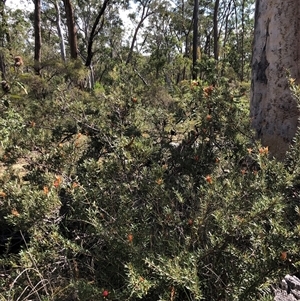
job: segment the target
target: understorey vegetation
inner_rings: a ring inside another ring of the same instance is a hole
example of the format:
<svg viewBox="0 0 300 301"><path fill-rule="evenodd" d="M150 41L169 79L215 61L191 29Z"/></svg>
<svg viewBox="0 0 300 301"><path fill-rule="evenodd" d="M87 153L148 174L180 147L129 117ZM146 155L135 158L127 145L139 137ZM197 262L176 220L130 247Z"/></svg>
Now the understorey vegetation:
<svg viewBox="0 0 300 301"><path fill-rule="evenodd" d="M99 84L92 90L81 88L64 79L71 73L80 74L86 70L82 67L68 64L56 74L56 65L45 69L44 77L27 72L16 74L11 70L11 90L2 94L0 128L1 143L0 214L0 294L1 300L227 300L269 300L272 288L283 274L297 272L299 267L299 146L298 135L284 162L279 162L270 158L267 147L263 147L256 141L249 125L248 84L227 78L222 65L217 65L212 73L197 80L184 80L170 89L156 80L149 86L144 85L139 75L128 66L120 66L111 75L111 84L103 85ZM216 76L217 68L221 69L220 76ZM297 87L293 86L294 93L298 95Z"/></svg>
<svg viewBox="0 0 300 301"><path fill-rule="evenodd" d="M253 1L169 1L165 0L105 1L42 1L36 0L33 11L7 8L4 0L0 5L0 69L1 73L0 120L0 301L81 301L100 300L123 301L194 301L198 300L231 301L241 300L260 301L272 300L272 290L285 275L299 273L299 246L300 142L298 133L283 161L273 159L268 148L257 141L251 126L249 107L251 42L253 35ZM298 100L300 92L294 78L289 78L290 88ZM122 22L121 13L127 12L126 24Z"/></svg>

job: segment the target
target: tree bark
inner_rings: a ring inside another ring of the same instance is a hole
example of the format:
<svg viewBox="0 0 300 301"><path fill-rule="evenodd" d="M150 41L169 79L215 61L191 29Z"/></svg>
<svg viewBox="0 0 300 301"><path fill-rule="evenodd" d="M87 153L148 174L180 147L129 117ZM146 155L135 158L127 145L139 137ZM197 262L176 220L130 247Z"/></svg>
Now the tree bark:
<svg viewBox="0 0 300 301"><path fill-rule="evenodd" d="M3 49L6 45L5 44L5 33L3 29L7 27L5 15L5 0L2 0L0 3L0 10L1 22L2 28L0 36L0 45ZM1 79L4 80L6 79L6 69L4 53L1 49L0 54L0 63Z"/></svg>
<svg viewBox="0 0 300 301"><path fill-rule="evenodd" d="M54 5L56 12L56 23L58 34L60 41L60 43L61 57L63 61L66 61L66 55L65 44L63 34L63 30L61 24L61 14L58 0L56 0L54 1Z"/></svg>
<svg viewBox="0 0 300 301"><path fill-rule="evenodd" d="M199 12L199 0L194 0L193 20L193 63L192 78L193 80L197 79L197 77L198 73L196 69L196 65L198 57L198 42L199 38L198 35L198 30Z"/></svg>
<svg viewBox="0 0 300 301"><path fill-rule="evenodd" d="M72 59L76 60L78 56L77 38L77 34L75 26L74 15L74 13L72 5L71 0L63 0L66 15L68 31L68 35L70 51L70 55Z"/></svg>
<svg viewBox="0 0 300 301"><path fill-rule="evenodd" d="M245 26L245 0L243 0L241 6L242 11L241 14L242 29L241 42L241 72L240 77L241 81L244 81L244 67L245 63L244 54L244 44Z"/></svg>
<svg viewBox="0 0 300 301"><path fill-rule="evenodd" d="M289 147L295 134L297 129L299 113L297 107L297 103L290 90L287 77L287 71L299 84L300 76L300 34L299 19L300 11L299 0L256 0L255 24L252 65L251 107L250 105L252 125L256 131L257 137L261 139L263 145L268 146L271 154L280 160L284 158L285 154Z"/></svg>
<svg viewBox="0 0 300 301"><path fill-rule="evenodd" d="M41 29L41 0L34 0L34 6L35 4L34 13L34 30L35 40L34 59L34 68L37 75L40 75L41 65L41 48L42 44Z"/></svg>
<svg viewBox="0 0 300 301"><path fill-rule="evenodd" d="M216 0L215 3L214 7L213 22L213 30L214 48L214 59L217 60L218 60L219 56L219 44L218 46L219 41L219 37L218 22L219 3L219 0Z"/></svg>
<svg viewBox="0 0 300 301"><path fill-rule="evenodd" d="M96 18L91 31L88 42L87 53L87 58L85 64L87 67L91 66L92 60L94 53L92 49L93 49L93 46L94 40L96 36L102 28L103 26L103 21L102 23L99 27L97 30L97 28L101 18L104 14L108 4L109 4L110 0L105 0Z"/></svg>

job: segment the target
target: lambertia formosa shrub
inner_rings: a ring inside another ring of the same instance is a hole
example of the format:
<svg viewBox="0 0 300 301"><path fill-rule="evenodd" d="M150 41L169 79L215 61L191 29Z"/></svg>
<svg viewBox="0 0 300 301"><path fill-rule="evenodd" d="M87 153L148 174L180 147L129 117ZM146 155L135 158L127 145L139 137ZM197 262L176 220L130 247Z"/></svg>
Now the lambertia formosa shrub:
<svg viewBox="0 0 300 301"><path fill-rule="evenodd" d="M262 147L255 139L249 124L248 97L240 84L220 78L213 83L202 80L181 82L170 92L158 83L150 87L137 87L138 77L127 70L115 71L112 85L86 92L67 84L56 75L44 82L47 86L33 85L35 78L25 74L16 79L23 85L14 85L11 94L2 96L0 123L1 153L0 204L0 252L0 300L163 300L167 301L222 300L268 300L276 281L286 274L299 272L299 214L298 203L300 190L299 149L298 135L285 163L270 159L267 147Z"/></svg>

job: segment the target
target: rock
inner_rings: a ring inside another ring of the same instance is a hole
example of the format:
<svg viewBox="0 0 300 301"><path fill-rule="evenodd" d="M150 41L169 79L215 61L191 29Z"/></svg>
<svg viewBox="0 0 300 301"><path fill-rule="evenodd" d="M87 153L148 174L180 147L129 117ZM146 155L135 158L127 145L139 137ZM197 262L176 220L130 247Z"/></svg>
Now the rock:
<svg viewBox="0 0 300 301"><path fill-rule="evenodd" d="M300 290L300 279L298 277L289 275L286 275L284 278L285 281L287 282L288 286L291 290L293 289Z"/></svg>
<svg viewBox="0 0 300 301"><path fill-rule="evenodd" d="M280 289L276 289L275 292L275 296L274 301L297 301L297 299L293 296L295 295L289 294L284 290Z"/></svg>
<svg viewBox="0 0 300 301"><path fill-rule="evenodd" d="M281 282L281 286L280 286L282 290L288 291L288 284L286 280L284 278Z"/></svg>
<svg viewBox="0 0 300 301"><path fill-rule="evenodd" d="M274 289L275 295L274 301L295 301L300 300L300 280L297 276L286 275L282 281L281 282L280 288Z"/></svg>
<svg viewBox="0 0 300 301"><path fill-rule="evenodd" d="M300 299L300 291L298 290L291 290L291 294L298 300Z"/></svg>

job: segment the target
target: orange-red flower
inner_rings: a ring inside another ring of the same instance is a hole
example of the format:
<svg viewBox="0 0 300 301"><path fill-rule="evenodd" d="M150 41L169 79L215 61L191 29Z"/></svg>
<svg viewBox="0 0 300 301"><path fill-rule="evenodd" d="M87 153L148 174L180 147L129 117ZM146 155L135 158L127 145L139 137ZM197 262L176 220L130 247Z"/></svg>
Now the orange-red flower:
<svg viewBox="0 0 300 301"><path fill-rule="evenodd" d="M207 87L206 87L203 89L205 97L207 97L211 95L214 89L215 88L211 85Z"/></svg>
<svg viewBox="0 0 300 301"><path fill-rule="evenodd" d="M19 217L20 215L18 211L14 208L11 210L11 214L14 216Z"/></svg>
<svg viewBox="0 0 300 301"><path fill-rule="evenodd" d="M268 147L267 145L266 147L262 147L259 149L259 153L262 155L268 154L268 150L269 152Z"/></svg>
<svg viewBox="0 0 300 301"><path fill-rule="evenodd" d="M193 225L193 219L189 218L191 219L188 219L188 225L191 226Z"/></svg>
<svg viewBox="0 0 300 301"><path fill-rule="evenodd" d="M76 182L73 182L72 184L72 188L75 188L79 186L80 185Z"/></svg>
<svg viewBox="0 0 300 301"><path fill-rule="evenodd" d="M46 186L44 186L43 189L44 194L46 194L46 196L49 192L49 188Z"/></svg>
<svg viewBox="0 0 300 301"><path fill-rule="evenodd" d="M208 174L205 178L206 182L209 182L207 183L212 184L213 182L213 180L211 176L209 175Z"/></svg>
<svg viewBox="0 0 300 301"><path fill-rule="evenodd" d="M282 261L286 261L287 259L287 254L288 256L287 251L283 251L282 253L281 251L280 258Z"/></svg>
<svg viewBox="0 0 300 301"><path fill-rule="evenodd" d="M212 117L209 113L206 117L207 122L208 121L211 121Z"/></svg>
<svg viewBox="0 0 300 301"><path fill-rule="evenodd" d="M163 179L161 178L160 178L156 180L156 182L159 186L160 185L163 183Z"/></svg>
<svg viewBox="0 0 300 301"><path fill-rule="evenodd" d="M59 187L61 184L62 180L61 176L56 176L56 179L53 184L55 188L56 186L56 188Z"/></svg>
<svg viewBox="0 0 300 301"><path fill-rule="evenodd" d="M30 127L35 127L36 125L36 123L34 121L30 121L29 124Z"/></svg>
<svg viewBox="0 0 300 301"><path fill-rule="evenodd" d="M134 238L133 234L129 233L131 234L128 234L127 239L129 243L132 243L133 242L133 238Z"/></svg>

